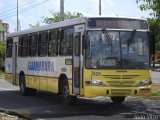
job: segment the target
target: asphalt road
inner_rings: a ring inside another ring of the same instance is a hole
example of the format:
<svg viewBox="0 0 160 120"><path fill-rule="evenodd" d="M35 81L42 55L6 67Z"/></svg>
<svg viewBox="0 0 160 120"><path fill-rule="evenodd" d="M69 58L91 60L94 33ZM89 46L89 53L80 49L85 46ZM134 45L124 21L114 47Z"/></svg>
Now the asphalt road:
<svg viewBox="0 0 160 120"><path fill-rule="evenodd" d="M126 99L124 103L120 105L116 105L111 102L109 98L102 97L98 97L94 99L87 99L79 98L77 104L73 106L67 106L63 105L61 97L53 94L51 93L42 92L38 92L35 96L21 96L19 92L19 87L16 87L11 85L4 80L0 80L0 109L7 109L18 112L22 114L29 115L32 119L39 120L90 120L88 119L97 120L133 120L138 119L135 117L144 117L144 114L149 116L154 115L154 118L156 118L160 120L160 101L156 100L146 100L141 98L129 97ZM158 76L157 77L158 73L154 72L153 74L155 75L157 80Z"/></svg>

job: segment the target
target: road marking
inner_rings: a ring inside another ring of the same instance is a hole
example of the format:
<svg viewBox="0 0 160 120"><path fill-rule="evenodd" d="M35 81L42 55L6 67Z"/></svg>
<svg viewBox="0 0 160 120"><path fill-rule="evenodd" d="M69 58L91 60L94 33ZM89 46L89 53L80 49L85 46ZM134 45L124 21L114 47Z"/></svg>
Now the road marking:
<svg viewBox="0 0 160 120"><path fill-rule="evenodd" d="M1 88L0 89L1 90L12 91L13 89Z"/></svg>

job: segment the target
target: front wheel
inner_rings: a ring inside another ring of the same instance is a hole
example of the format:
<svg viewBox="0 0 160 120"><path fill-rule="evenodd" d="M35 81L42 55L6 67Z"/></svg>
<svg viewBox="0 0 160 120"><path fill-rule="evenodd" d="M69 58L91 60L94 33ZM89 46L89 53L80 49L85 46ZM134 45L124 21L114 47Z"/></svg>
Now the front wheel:
<svg viewBox="0 0 160 120"><path fill-rule="evenodd" d="M111 97L112 102L116 104L121 104L123 101L124 103L125 97Z"/></svg>
<svg viewBox="0 0 160 120"><path fill-rule="evenodd" d="M67 105L71 105L75 104L77 100L77 96L71 96L69 91L69 87L68 84L65 83L63 86L63 96L64 104Z"/></svg>

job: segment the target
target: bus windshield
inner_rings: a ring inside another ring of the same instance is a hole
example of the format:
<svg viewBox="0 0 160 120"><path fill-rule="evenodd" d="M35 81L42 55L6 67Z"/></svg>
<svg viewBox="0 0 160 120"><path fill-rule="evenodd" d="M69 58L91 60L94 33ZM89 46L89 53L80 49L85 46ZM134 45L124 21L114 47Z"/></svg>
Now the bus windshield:
<svg viewBox="0 0 160 120"><path fill-rule="evenodd" d="M112 69L112 68L116 69L120 68L118 69L145 69L149 67L149 43L148 36L147 32L133 31L125 31L121 32L113 31L105 31L107 32L101 31L89 31L88 34L89 40L88 38L89 44L89 45L86 51L86 68L98 68L96 69L107 68Z"/></svg>

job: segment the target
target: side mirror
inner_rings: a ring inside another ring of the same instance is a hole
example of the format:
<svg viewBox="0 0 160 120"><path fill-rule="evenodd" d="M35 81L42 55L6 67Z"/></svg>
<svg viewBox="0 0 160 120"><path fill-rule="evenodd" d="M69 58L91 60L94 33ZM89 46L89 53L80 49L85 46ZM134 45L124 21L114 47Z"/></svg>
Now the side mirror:
<svg viewBox="0 0 160 120"><path fill-rule="evenodd" d="M87 49L88 43L88 39L86 35L83 35L82 38L82 49Z"/></svg>

